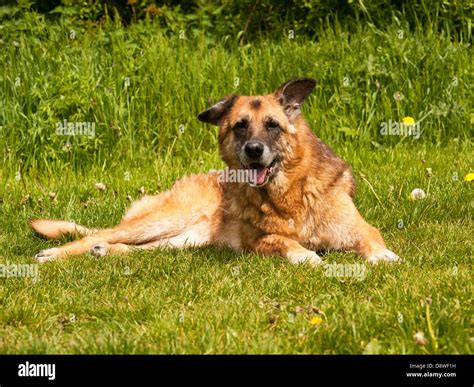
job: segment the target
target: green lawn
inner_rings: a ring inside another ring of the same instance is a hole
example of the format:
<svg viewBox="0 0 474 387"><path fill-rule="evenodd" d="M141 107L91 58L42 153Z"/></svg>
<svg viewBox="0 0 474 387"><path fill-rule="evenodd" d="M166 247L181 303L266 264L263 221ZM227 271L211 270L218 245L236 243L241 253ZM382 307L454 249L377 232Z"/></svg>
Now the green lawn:
<svg viewBox="0 0 474 387"><path fill-rule="evenodd" d="M98 259L86 256L40 265L37 283L28 278L0 278L0 351L10 353L83 353L162 352L171 353L220 353L224 352L281 353L362 353L372 341L368 348L383 353L464 353L472 351L469 345L472 298L472 214L474 203L471 184L462 181L462 175L468 170L474 153L462 145L453 142L445 146L398 147L381 151L341 147L338 152L352 162L358 177L359 186L357 202L362 213L383 232L389 246L404 259L404 264L367 266L366 279L326 277L324 268L296 267L282 261L209 248L183 251L159 250ZM4 193L0 226L2 259L11 263L33 263L32 256L41 249L53 246L58 242L43 241L29 231L25 221L32 216L73 219L83 224L102 227L116 224L128 204L127 195L138 197L138 190L143 185L148 193L156 190L159 176L162 188L168 187L175 175L172 161L156 161L152 167L130 170L130 181L124 180L125 169L116 169L105 172L95 169L82 176L70 173L30 176L20 182L9 180ZM358 263L360 259L349 253L331 253L324 256L325 262ZM414 202L406 198L413 187L428 188L429 193L426 199ZM429 341L425 347L416 346L411 336L422 330ZM433 299L429 311L434 337L430 337L424 301L427 297ZM211 156L202 166L187 169L204 171L216 164ZM359 177L362 173L371 184L380 200L380 204L367 184ZM94 189L95 182L104 182L108 188L105 192ZM316 316L323 316L320 324L313 325L309 322ZM434 175L429 179L424 172L430 166ZM26 192L30 193L30 201L21 204ZM57 194L56 201L49 198L49 190ZM452 179L456 171L460 177L458 181ZM405 226L399 229L400 218Z"/></svg>
<svg viewBox="0 0 474 387"><path fill-rule="evenodd" d="M0 279L0 353L472 353L472 247L474 199L472 184L462 179L473 170L472 59L468 44L426 29L394 25L383 31L362 25L352 34L323 28L314 42L306 38L262 40L238 48L223 42L208 42L203 38L181 40L140 22L125 29L109 26L97 31L79 31L74 41L69 38L70 25L49 24L31 14L22 22L29 27L6 34L1 52L0 137L3 163L0 172L0 264L34 264L33 255L60 242L42 240L29 230L26 220L32 217L71 219L86 226L107 227L117 223L132 199L139 198L141 186L148 193L166 190L178 176L223 167L217 154L216 130L199 122L195 115L206 107L207 98L216 99L233 91L244 94L269 92L292 76L314 76L320 83L303 110L316 133L353 166L358 182L357 204L364 217L381 230L390 248L403 258L403 264L367 266L365 279L326 276L324 267L292 266L283 261L212 248L150 251L97 259L89 255L40 265L38 279L12 277ZM400 121L407 115L421 124L421 138L379 135L380 122ZM96 123L95 138L57 136L56 124L64 120ZM348 253L329 253L322 258L329 263L362 263L360 258ZM407 197L415 187L428 192L424 200L410 201ZM416 344L413 335L424 331L425 345ZM100 181L108 187L104 192L93 187Z"/></svg>

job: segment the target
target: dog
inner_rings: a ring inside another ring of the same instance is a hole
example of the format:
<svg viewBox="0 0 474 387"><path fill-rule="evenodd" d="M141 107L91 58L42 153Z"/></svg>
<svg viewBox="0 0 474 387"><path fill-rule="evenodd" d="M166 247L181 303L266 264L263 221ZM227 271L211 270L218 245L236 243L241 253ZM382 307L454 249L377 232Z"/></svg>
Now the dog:
<svg viewBox="0 0 474 387"><path fill-rule="evenodd" d="M99 257L142 249L150 249L165 246L177 248L212 245L227 246L238 252L254 252L263 256L280 256L294 264L305 263L315 266L322 263L318 251L339 250L355 252L370 263L399 261L399 257L387 248L379 231L364 220L354 205L355 181L350 167L314 134L303 117L301 107L316 85L316 80L309 78L297 78L284 83L272 94L257 96L228 95L197 116L199 120L219 127L218 136L220 156L230 170L246 171L247 181L228 182L218 171L187 176L175 182L171 189L154 196L146 196L131 205L118 225L110 229L90 229L72 222L40 219L31 220L30 225L39 234L50 239L59 239L69 234L83 237L62 246L40 251L35 257L40 262L78 255L88 252Z"/></svg>

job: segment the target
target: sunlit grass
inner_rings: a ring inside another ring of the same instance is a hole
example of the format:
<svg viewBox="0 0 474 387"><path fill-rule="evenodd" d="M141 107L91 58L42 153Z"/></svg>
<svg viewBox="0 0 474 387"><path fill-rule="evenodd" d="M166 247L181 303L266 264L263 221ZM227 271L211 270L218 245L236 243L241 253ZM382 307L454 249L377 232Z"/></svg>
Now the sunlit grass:
<svg viewBox="0 0 474 387"><path fill-rule="evenodd" d="M179 251L161 250L95 259L88 255L39 266L40 279L35 283L28 278L0 278L0 353L471 353L472 258L473 202L472 184L462 178L473 170L472 123L472 67L467 44L453 41L451 36L396 22L382 31L360 24L354 34L322 28L315 41L297 35L293 40L275 37L235 48L227 42L209 44L204 38L184 39L162 32L151 24L139 23L125 29L110 25L96 31L77 29L75 39L70 38L71 25L45 23L40 17L28 13L16 32L4 37L0 54L0 112L2 164L0 191L0 263L32 263L35 252L59 243L40 239L29 231L27 219L37 217L72 220L88 226L109 227L117 223L131 200L140 197L141 186L148 194L167 189L179 176L223 167L217 152L216 129L200 123L195 117L210 101L232 92L244 94L267 93L294 76L312 76L320 81L303 110L314 131L352 165L358 182L357 204L365 218L381 230L389 246L405 260L401 265L367 266L366 279L327 277L324 269L291 266L281 260L211 248ZM379 135L381 122L401 122L405 116L413 117L423 131L419 138ZM95 137L56 135L56 125L64 120L95 123ZM361 259L350 253L329 253L323 257L326 262L361 263ZM424 200L410 201L407 196L417 187L428 193ZM421 330L429 342L418 347L412 336ZM100 181L108 187L104 192L93 188ZM426 305L428 301L432 333L428 325Z"/></svg>

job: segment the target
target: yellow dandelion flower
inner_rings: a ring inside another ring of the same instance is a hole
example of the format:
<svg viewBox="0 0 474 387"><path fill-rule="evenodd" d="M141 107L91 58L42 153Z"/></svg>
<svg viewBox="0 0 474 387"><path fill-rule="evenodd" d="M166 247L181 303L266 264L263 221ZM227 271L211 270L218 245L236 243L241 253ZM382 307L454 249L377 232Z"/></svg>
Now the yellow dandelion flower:
<svg viewBox="0 0 474 387"><path fill-rule="evenodd" d="M407 116L403 118L402 121L405 125L414 125L416 121L415 120L413 117Z"/></svg>
<svg viewBox="0 0 474 387"><path fill-rule="evenodd" d="M319 316L314 316L310 321L309 323L314 326L320 325L323 321L323 319Z"/></svg>
<svg viewBox="0 0 474 387"><path fill-rule="evenodd" d="M464 177L464 181L465 181L469 182L474 181L474 173L472 172L467 174Z"/></svg>

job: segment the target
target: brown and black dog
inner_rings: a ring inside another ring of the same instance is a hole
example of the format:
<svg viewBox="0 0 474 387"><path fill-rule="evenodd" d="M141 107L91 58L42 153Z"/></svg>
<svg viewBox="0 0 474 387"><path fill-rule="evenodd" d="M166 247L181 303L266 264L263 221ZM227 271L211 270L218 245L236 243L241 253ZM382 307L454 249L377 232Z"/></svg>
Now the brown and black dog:
<svg viewBox="0 0 474 387"><path fill-rule="evenodd" d="M169 191L153 196L146 196L134 203L116 227L102 230L90 229L72 222L36 219L29 222L35 231L48 238L57 239L67 234L82 236L80 240L39 252L35 257L40 262L86 253L102 256L108 253L122 253L135 249L148 249L161 246L182 247L187 246L226 245L237 251L251 251L267 255L278 255L293 263L320 264L322 261L315 251L326 250L339 250L354 251L371 263L399 260L398 256L386 248L379 231L364 220L354 205L355 183L350 167L313 133L301 114L301 105L315 87L316 81L308 78L298 78L285 83L272 94L260 96L228 96L198 115L200 121L220 126L218 137L221 157L230 170L246 170L248 179L229 183L220 172L187 176L177 181Z"/></svg>

